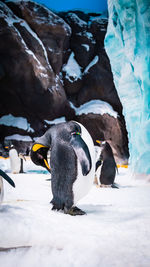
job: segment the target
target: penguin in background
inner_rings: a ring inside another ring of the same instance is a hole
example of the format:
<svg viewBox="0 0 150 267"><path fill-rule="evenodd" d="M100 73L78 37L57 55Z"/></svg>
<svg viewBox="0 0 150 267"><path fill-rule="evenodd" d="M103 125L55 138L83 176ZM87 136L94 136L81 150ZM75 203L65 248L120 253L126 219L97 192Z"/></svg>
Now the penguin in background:
<svg viewBox="0 0 150 267"><path fill-rule="evenodd" d="M56 125L47 130L45 134L41 137L37 139L36 143L34 143L31 149L31 158L34 163L41 166L45 167L51 174L51 182L53 198L51 202L53 206L51 210L62 210L65 214L76 215L83 215L86 213L75 206L78 201L88 193L91 188L93 184L95 168L95 153L94 144L92 139L89 133L83 125L75 121L69 121L71 122L61 123ZM47 155L50 148L50 167L47 160Z"/></svg>
<svg viewBox="0 0 150 267"><path fill-rule="evenodd" d="M9 150L10 165L11 171L13 174L24 173L23 168L23 160L26 160L23 154L21 153L20 152L18 156L18 153L14 145L13 144L9 146L4 147Z"/></svg>
<svg viewBox="0 0 150 267"><path fill-rule="evenodd" d="M9 149L10 164L11 172L14 174L18 174L20 172L21 164L20 159L18 155L18 153L14 146L15 145L12 145L8 147L5 147Z"/></svg>
<svg viewBox="0 0 150 267"><path fill-rule="evenodd" d="M15 184L11 178L4 172L0 169L0 205L3 200L4 194L3 177L11 186L15 187Z"/></svg>
<svg viewBox="0 0 150 267"><path fill-rule="evenodd" d="M117 168L117 167L113 154L112 149L108 142L96 140L96 141L100 146L101 150L99 159L96 162L96 173L99 167L101 168L99 176L97 176L101 187L107 187L118 188L118 187L114 182L116 174Z"/></svg>

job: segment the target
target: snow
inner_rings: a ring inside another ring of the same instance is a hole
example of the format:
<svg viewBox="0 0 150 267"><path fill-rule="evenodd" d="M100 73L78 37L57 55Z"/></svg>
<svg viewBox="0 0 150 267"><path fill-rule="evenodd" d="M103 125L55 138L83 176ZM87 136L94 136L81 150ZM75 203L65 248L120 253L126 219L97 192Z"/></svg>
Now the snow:
<svg viewBox="0 0 150 267"><path fill-rule="evenodd" d="M70 56L66 65L65 64L62 70L65 72L66 72L66 79L68 79L71 83L79 79L81 79L81 71L80 67L74 57L74 53L72 52Z"/></svg>
<svg viewBox="0 0 150 267"><path fill-rule="evenodd" d="M84 74L88 73L89 69L93 66L98 62L99 58L100 57L96 56L94 58L85 69L84 72Z"/></svg>
<svg viewBox="0 0 150 267"><path fill-rule="evenodd" d="M7 115L5 115L0 118L0 125L10 126L19 128L29 132L29 131L34 132L34 130L30 127L30 123L28 123L27 119L22 117L16 117L11 114Z"/></svg>
<svg viewBox="0 0 150 267"><path fill-rule="evenodd" d="M46 123L51 125L52 124L56 124L64 122L66 122L66 120L64 116L59 118L58 118L51 121L45 120L44 120Z"/></svg>
<svg viewBox="0 0 150 267"><path fill-rule="evenodd" d="M91 50L90 49L89 45L85 44L82 44L82 45L86 50L87 51Z"/></svg>
<svg viewBox="0 0 150 267"><path fill-rule="evenodd" d="M72 21L77 24L82 28L85 28L87 26L86 22L81 19L74 13L69 12L68 14L69 18L71 18Z"/></svg>
<svg viewBox="0 0 150 267"><path fill-rule="evenodd" d="M150 24L150 4L149 0L139 1L130 0L126 1L122 1L108 0L109 20L106 37L105 38L105 48L110 60L114 80L116 88L122 104L123 104L123 111L125 118L129 139L130 163L137 173L150 173L150 115L150 77L149 73L150 67L150 30L149 32Z"/></svg>
<svg viewBox="0 0 150 267"><path fill-rule="evenodd" d="M93 34L91 32L84 31L76 33L76 35L81 36L83 36L90 40L92 44L95 44L96 42L94 39Z"/></svg>
<svg viewBox="0 0 150 267"><path fill-rule="evenodd" d="M117 118L117 112L113 110L112 106L106 102L105 102L101 100L92 100L90 101L85 103L79 107L76 107L70 102L71 107L75 110L76 114L76 115L89 114L89 113L98 114L102 115L107 113L108 114L113 117Z"/></svg>
<svg viewBox="0 0 150 267"><path fill-rule="evenodd" d="M37 35L30 27L27 23L28 22L22 21L21 20L21 25L25 27L30 34L38 41L43 50L46 61L50 69L52 70L52 69L49 63L47 52L41 40Z"/></svg>
<svg viewBox="0 0 150 267"><path fill-rule="evenodd" d="M119 173L116 178L116 181L119 185L120 189L104 188L97 188L94 184L88 195L78 202L78 207L86 211L87 215L75 217L51 210L51 204L49 204L52 197L50 183L47 179L51 176L48 174L39 174L34 171L34 165L28 160L24 168L26 172L25 174L9 174L16 184L16 189L13 188L4 180L4 201L0 208L0 248L17 247L22 246L22 248L12 249L5 252L0 251L0 266L11 267L32 267L51 266L56 267L60 266L71 267L82 267L80 266L95 267L117 267L136 266L149 267L150 257L149 251L150 249L150 230L149 226L150 214L150 185L143 181L141 176L140 182L135 180L131 177L130 169L119 168Z"/></svg>

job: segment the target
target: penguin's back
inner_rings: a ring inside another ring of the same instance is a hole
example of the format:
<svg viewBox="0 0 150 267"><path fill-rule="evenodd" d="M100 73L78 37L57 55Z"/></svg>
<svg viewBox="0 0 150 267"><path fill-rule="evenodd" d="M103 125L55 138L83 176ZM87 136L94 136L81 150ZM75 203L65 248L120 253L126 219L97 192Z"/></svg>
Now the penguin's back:
<svg viewBox="0 0 150 267"><path fill-rule="evenodd" d="M109 185L114 183L116 172L116 164L114 160L112 159L105 159L103 162L102 168L101 169L100 180L101 184Z"/></svg>

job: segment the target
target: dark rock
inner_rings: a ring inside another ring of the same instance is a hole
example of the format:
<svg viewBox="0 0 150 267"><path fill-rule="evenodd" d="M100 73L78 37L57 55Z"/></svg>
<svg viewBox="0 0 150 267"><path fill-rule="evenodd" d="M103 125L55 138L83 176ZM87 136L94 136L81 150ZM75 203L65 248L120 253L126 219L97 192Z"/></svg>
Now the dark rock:
<svg viewBox="0 0 150 267"><path fill-rule="evenodd" d="M32 2L28 1L13 2L9 1L11 2L8 2L8 6L12 9L15 14L22 18L28 23L31 28L38 36L42 42L47 52L48 58L53 70L56 74L59 74L59 72L62 66L64 57L66 56L67 51L69 48L69 41L71 33L71 29L68 24L66 24L64 20L55 14L45 7L39 4Z"/></svg>
<svg viewBox="0 0 150 267"><path fill-rule="evenodd" d="M89 113L88 115L83 114L77 117L78 122L82 123L88 130L92 137L94 141L94 144L97 145L96 140L100 140L103 141L105 140L109 142L113 150L113 152L117 162L127 162L129 155L127 145L127 138L125 134L123 132L122 126L118 118L117 119L113 117L108 114L101 115Z"/></svg>
<svg viewBox="0 0 150 267"><path fill-rule="evenodd" d="M1 99L3 100L0 105L1 111L1 115L9 113L25 117L30 120L36 117L40 120L54 118L61 115L67 102L67 98L58 75L55 75L46 57L46 53L42 43L28 25L21 19L15 16L12 12L6 5L1 3L0 7L1 11L0 18L1 27L0 36L0 58L2 73L0 82L1 84ZM51 111L47 108L50 107Z"/></svg>
<svg viewBox="0 0 150 267"><path fill-rule="evenodd" d="M13 116L26 118L33 131L24 130L11 125L12 126L1 125L0 134L0 142L3 143L6 136L17 134L31 137L32 139L43 134L48 129L49 125L46 121L50 121L63 116L68 120L77 120L85 125L90 132L94 141L102 138L110 142L115 152L116 157L123 159L128 158L128 144L127 135L124 118L122 114L122 106L114 85L109 60L104 49L104 39L107 27L107 19L103 18L102 14L85 13L80 11L63 12L55 14L45 7L37 3L28 1L0 1L0 95L1 99L0 104L0 120L3 115L13 114ZM118 118L111 117L107 114L101 115L90 114L77 116L74 109L70 103L72 103L77 107L91 100L99 100L109 103L118 114ZM23 149L22 154L29 145L26 142L16 141L19 150L19 144ZM70 57L74 63L74 68L70 68L69 63Z"/></svg>

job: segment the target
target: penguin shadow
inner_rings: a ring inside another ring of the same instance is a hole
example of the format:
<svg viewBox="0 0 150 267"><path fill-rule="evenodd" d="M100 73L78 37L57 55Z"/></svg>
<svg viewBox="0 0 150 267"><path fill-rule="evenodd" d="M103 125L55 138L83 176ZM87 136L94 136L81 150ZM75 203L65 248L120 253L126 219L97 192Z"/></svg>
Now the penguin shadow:
<svg viewBox="0 0 150 267"><path fill-rule="evenodd" d="M0 213L4 213L9 212L9 214L12 213L12 215L14 211L19 210L19 211L26 210L24 208L16 206L14 206L6 204L2 204L0 207Z"/></svg>
<svg viewBox="0 0 150 267"><path fill-rule="evenodd" d="M88 205L86 204L84 205L82 205L78 208L80 208L86 212L86 215L91 214L100 215L98 214L102 215L101 214L106 212L105 209L112 206L112 204L104 205L100 205L88 204Z"/></svg>
<svg viewBox="0 0 150 267"><path fill-rule="evenodd" d="M136 186L130 185L119 185L120 190L121 189L130 188L134 188Z"/></svg>

